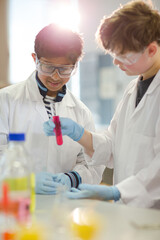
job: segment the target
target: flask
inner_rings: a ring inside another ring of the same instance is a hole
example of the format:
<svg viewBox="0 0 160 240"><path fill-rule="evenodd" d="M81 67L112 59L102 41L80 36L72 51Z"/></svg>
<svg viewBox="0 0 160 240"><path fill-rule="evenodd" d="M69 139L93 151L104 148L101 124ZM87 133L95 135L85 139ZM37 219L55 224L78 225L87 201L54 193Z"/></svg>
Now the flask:
<svg viewBox="0 0 160 240"><path fill-rule="evenodd" d="M8 185L9 191L10 205L11 207L9 208L11 212L15 215L18 221L27 221L27 220L30 216L31 194L33 191L31 185L31 168L27 154L24 147L25 135L24 133L10 133L9 136L9 144L0 161L0 176L1 190L4 183Z"/></svg>

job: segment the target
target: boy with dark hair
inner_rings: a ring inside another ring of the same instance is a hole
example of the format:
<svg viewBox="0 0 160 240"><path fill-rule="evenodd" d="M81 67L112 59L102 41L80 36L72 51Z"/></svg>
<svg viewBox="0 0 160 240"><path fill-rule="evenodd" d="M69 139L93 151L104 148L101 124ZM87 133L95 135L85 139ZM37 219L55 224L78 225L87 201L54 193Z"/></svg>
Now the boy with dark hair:
<svg viewBox="0 0 160 240"><path fill-rule="evenodd" d="M32 55L36 65L36 69L27 80L0 90L0 155L7 146L7 137L10 132L22 132L26 133L26 141L25 146L33 162L32 164L36 175L36 193L43 194L55 194L59 185L63 184L69 189L72 187L78 187L79 183L83 182L90 183L100 183L102 176L104 166L95 167L86 165L85 157L88 158L83 151L81 146L67 137L63 137L63 145L57 147L56 139L54 136L49 138L44 135L43 128L43 122L52 119L52 115L57 115L70 118L84 127L89 130L94 131L94 124L91 113L88 108L67 89L66 84L74 72L81 57L83 52L83 41L81 35L68 29L61 28L54 24L50 24L42 29L37 35L35 41L35 51Z"/></svg>
<svg viewBox="0 0 160 240"><path fill-rule="evenodd" d="M92 165L104 164L110 168L114 168L113 181L115 185L110 187L94 185L96 186L84 184L79 185L78 190L72 189L73 192L68 193L68 197L73 198L96 198L106 200L117 200L121 199L123 203L133 206L151 208L160 208L160 16L159 12L143 1L131 1L116 11L110 16L103 19L98 29L97 33L98 39L107 53L111 54L114 63L129 76L138 75L138 78L130 82L118 106L108 129L103 134L91 133L70 119L61 119L62 130L63 134L74 138L74 134L79 135L79 143L84 146L92 158ZM44 125L46 134L51 134L51 125L49 122Z"/></svg>

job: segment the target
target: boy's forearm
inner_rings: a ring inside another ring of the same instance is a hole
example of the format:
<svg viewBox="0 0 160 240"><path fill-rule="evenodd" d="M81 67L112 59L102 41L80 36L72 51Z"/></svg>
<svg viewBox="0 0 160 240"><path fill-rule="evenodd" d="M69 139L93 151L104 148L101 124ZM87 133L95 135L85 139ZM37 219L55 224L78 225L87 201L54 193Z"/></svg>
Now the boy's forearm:
<svg viewBox="0 0 160 240"><path fill-rule="evenodd" d="M93 145L92 136L91 132L89 132L86 130L84 130L84 133L82 137L78 142L85 148L85 153L91 157L92 157L92 156L94 152Z"/></svg>

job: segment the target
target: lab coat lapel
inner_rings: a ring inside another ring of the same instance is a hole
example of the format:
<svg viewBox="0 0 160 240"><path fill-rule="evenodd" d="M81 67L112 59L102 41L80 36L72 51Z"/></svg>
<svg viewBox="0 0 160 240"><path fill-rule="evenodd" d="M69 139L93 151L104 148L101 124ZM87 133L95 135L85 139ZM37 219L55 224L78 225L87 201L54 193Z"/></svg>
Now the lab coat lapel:
<svg viewBox="0 0 160 240"><path fill-rule="evenodd" d="M131 106L133 111L131 112L134 113L130 116L132 117L142 109L144 105L147 100L148 96L153 93L153 92L157 87L160 83L160 70L156 75L152 82L148 88L146 92L141 100L137 106L136 108L135 105L137 93L137 84L133 92L132 93L132 99ZM137 82L138 84L138 81Z"/></svg>
<svg viewBox="0 0 160 240"><path fill-rule="evenodd" d="M135 104L137 92L137 85L138 79L135 79L136 82L135 82L128 92L127 100L125 101L128 101L127 114L128 118L132 118L133 114L134 116L135 110Z"/></svg>
<svg viewBox="0 0 160 240"><path fill-rule="evenodd" d="M37 111L40 115L44 121L50 120L49 119L47 113L47 112L44 105L43 100L40 102L36 102L36 106L35 107Z"/></svg>
<svg viewBox="0 0 160 240"><path fill-rule="evenodd" d="M71 97L70 92L67 88L66 91L66 93L64 97L60 103L58 103L60 102L56 103L56 114L62 117L68 116L69 118L69 114L70 110L71 110L72 113L72 110L70 109L74 108L75 107L75 103L72 98L74 97Z"/></svg>
<svg viewBox="0 0 160 240"><path fill-rule="evenodd" d="M40 93L37 85L35 76L36 72L33 72L31 76L28 78L27 87L27 98L31 101L32 101L35 106L36 111L37 111L43 120L46 121L48 120L48 117L47 112L44 105L43 98Z"/></svg>

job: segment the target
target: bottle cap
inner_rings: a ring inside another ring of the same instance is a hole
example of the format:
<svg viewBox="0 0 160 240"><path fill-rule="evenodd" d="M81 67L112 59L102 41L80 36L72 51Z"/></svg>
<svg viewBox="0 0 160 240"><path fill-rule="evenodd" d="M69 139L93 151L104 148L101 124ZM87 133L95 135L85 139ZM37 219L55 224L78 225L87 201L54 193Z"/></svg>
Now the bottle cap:
<svg viewBox="0 0 160 240"><path fill-rule="evenodd" d="M25 141L25 134L23 133L9 133L9 141Z"/></svg>

